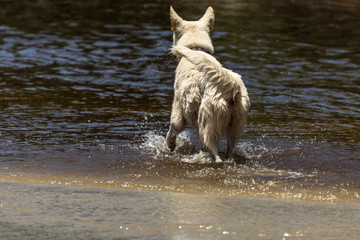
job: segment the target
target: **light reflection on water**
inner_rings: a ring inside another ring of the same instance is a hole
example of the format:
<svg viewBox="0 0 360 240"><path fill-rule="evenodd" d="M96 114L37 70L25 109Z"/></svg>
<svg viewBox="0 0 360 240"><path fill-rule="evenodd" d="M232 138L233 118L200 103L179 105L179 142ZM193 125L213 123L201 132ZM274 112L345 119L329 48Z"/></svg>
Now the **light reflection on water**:
<svg viewBox="0 0 360 240"><path fill-rule="evenodd" d="M105 186L112 189L135 189L195 193L206 196L210 194L225 196L231 195L262 196L284 199L297 199L327 202L358 202L360 190L359 170L360 116L360 54L360 29L356 3L350 7L342 4L336 11L325 1L320 8L317 4L289 5L283 2L245 1L241 3L214 1L213 6L216 13L216 27L213 36L216 57L227 67L241 74L248 89L252 105L247 126L242 138L236 149L238 154L233 161L217 166L202 149L195 134L189 130L178 138L179 149L175 155L169 155L164 143L164 136L168 128L173 89L175 61L168 53L172 35L169 28L168 15L168 3L157 3L118 1L80 1L63 3L59 1L13 2L0 1L0 178L1 182L37 183L94 187ZM200 2L195 8L191 1L173 4L184 18L197 18L207 6L208 2Z"/></svg>

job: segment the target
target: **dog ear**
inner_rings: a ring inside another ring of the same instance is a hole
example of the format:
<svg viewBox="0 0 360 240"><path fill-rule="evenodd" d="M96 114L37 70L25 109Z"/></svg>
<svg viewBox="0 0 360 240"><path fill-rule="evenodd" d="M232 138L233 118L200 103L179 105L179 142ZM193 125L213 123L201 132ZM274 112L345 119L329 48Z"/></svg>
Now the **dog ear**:
<svg viewBox="0 0 360 240"><path fill-rule="evenodd" d="M201 19L199 21L203 23L204 25L208 27L209 31L209 32L213 31L214 27L215 15L214 11L212 7L208 7L207 11L205 13Z"/></svg>
<svg viewBox="0 0 360 240"><path fill-rule="evenodd" d="M171 26L171 30L176 33L177 32L179 27L184 20L176 13L172 6L170 6L170 16Z"/></svg>

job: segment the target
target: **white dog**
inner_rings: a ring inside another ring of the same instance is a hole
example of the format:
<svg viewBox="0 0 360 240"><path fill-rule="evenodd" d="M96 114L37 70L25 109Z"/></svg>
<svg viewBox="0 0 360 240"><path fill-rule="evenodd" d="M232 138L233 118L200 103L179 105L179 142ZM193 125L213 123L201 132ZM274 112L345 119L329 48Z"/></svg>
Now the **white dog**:
<svg viewBox="0 0 360 240"><path fill-rule="evenodd" d="M188 21L184 20L170 7L171 30L173 31L173 42L172 53L178 57L179 62L176 71L176 75L174 87L175 90L171 116L171 125L166 137L167 145L171 151L174 151L176 144L176 135L183 131L186 125L190 125L198 130L200 140L205 148L213 154L216 162L222 162L218 150L218 146L222 136L226 134L228 143L226 158L231 158L234 146L240 137L241 131L245 123L248 110L250 105L247 90L239 74L225 68L212 56L214 49L209 33L213 30L215 17L213 9L209 7L203 17L197 21Z"/></svg>

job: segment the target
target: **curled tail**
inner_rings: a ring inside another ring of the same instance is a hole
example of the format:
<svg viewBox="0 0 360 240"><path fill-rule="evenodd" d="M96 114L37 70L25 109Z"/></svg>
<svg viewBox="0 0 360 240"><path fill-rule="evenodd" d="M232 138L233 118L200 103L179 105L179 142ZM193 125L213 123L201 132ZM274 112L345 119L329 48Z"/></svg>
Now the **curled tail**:
<svg viewBox="0 0 360 240"><path fill-rule="evenodd" d="M195 65L198 71L203 72L207 76L204 84L208 87L215 90L215 94L222 97L226 99L230 102L240 102L247 112L249 105L249 100L247 90L242 80L240 75L232 71L225 68L212 56L204 52L190 49L186 47L180 46L173 46L171 50L172 54L181 57L185 57L189 61Z"/></svg>

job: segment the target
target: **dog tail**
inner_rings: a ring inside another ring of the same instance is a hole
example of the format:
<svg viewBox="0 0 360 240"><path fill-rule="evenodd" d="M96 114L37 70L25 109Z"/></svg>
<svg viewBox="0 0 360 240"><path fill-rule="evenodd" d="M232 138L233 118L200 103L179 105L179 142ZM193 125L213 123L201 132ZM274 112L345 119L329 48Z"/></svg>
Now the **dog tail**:
<svg viewBox="0 0 360 240"><path fill-rule="evenodd" d="M250 105L247 90L242 80L240 75L232 71L225 68L212 56L202 51L192 50L186 47L180 46L172 46L171 53L179 57L184 57L196 66L197 70L204 73L208 77L204 78L204 84L208 89L212 90L214 95L217 97L221 97L225 98L228 102L233 104L241 101L241 104L247 111Z"/></svg>

